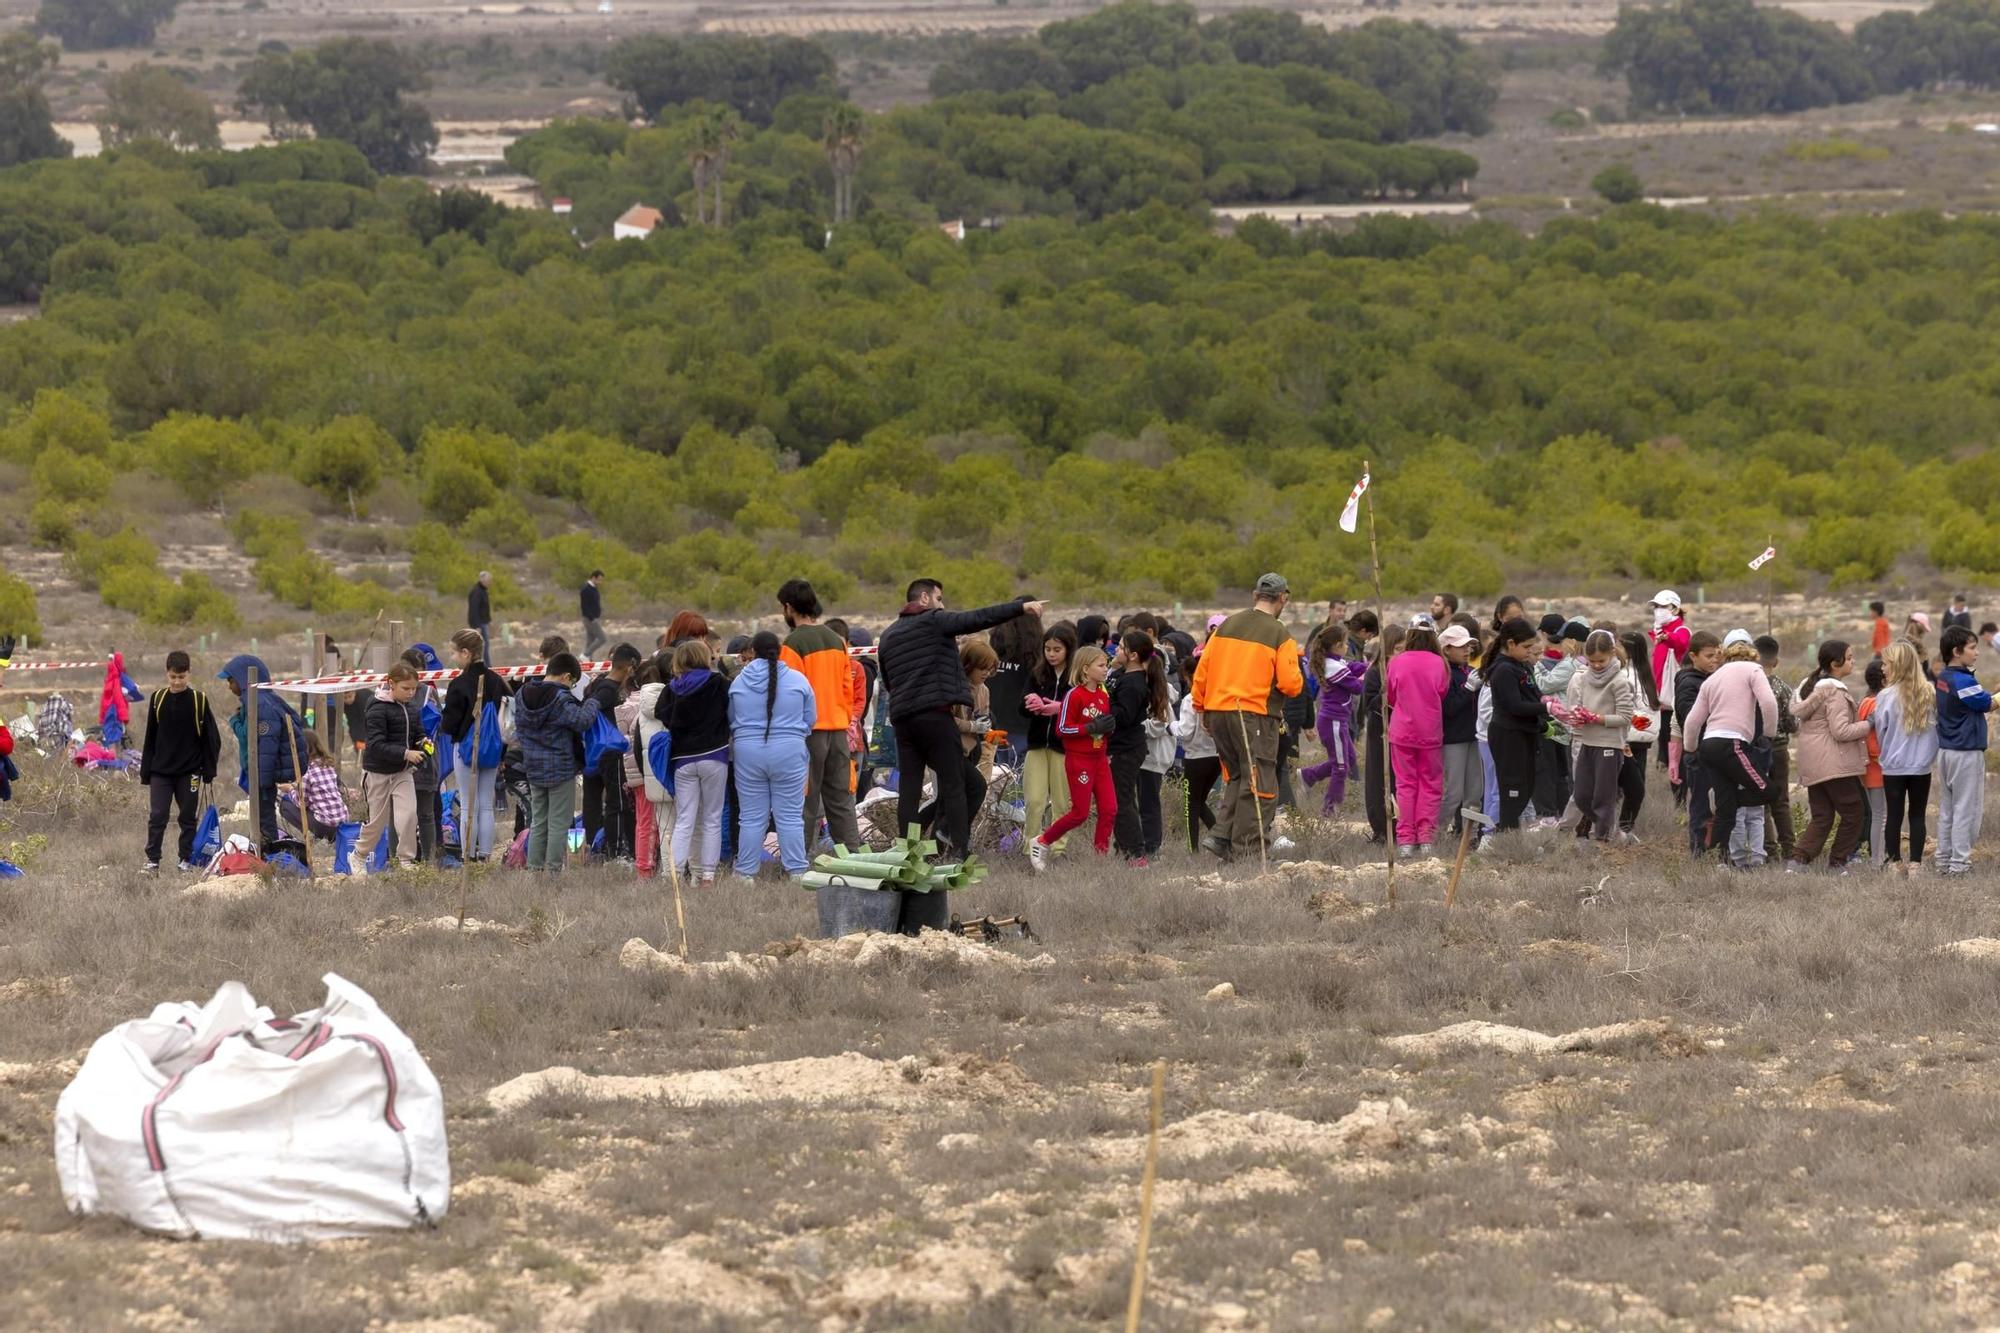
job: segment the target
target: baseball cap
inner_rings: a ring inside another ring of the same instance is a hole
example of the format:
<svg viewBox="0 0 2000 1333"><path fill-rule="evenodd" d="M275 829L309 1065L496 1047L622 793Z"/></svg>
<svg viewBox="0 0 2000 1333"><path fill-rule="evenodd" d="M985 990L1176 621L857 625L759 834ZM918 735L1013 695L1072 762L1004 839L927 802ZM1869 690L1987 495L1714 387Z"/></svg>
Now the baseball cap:
<svg viewBox="0 0 2000 1333"><path fill-rule="evenodd" d="M1255 585L1255 594L1259 597L1277 597L1289 592L1289 582L1280 574L1273 572L1260 576Z"/></svg>
<svg viewBox="0 0 2000 1333"><path fill-rule="evenodd" d="M1669 589L1662 589L1652 598L1651 605L1679 608L1682 604L1680 596L1676 591Z"/></svg>
<svg viewBox="0 0 2000 1333"><path fill-rule="evenodd" d="M1447 627L1439 636L1439 642L1441 647L1457 647L1469 645L1472 641L1472 635L1461 625L1454 624Z"/></svg>
<svg viewBox="0 0 2000 1333"><path fill-rule="evenodd" d="M1223 613L1216 613L1207 618L1206 628L1211 631L1216 629L1226 622L1228 616Z"/></svg>
<svg viewBox="0 0 2000 1333"><path fill-rule="evenodd" d="M1909 620L1919 625L1925 632L1929 632L1932 627L1927 613L1920 611L1910 613Z"/></svg>
<svg viewBox="0 0 2000 1333"><path fill-rule="evenodd" d="M740 654L751 646L751 636L738 634L728 641L725 648L726 653L732 655Z"/></svg>
<svg viewBox="0 0 2000 1333"><path fill-rule="evenodd" d="M858 625L849 625L849 641L851 646L858 647L874 646L874 637L870 631Z"/></svg>
<svg viewBox="0 0 2000 1333"><path fill-rule="evenodd" d="M1738 628L1730 630L1722 641L1722 647L1727 648L1739 643L1754 646L1753 636L1746 629Z"/></svg>
<svg viewBox="0 0 2000 1333"><path fill-rule="evenodd" d="M1412 617L1408 628L1417 629L1436 629L1436 624L1434 618L1426 612L1419 612Z"/></svg>
<svg viewBox="0 0 2000 1333"><path fill-rule="evenodd" d="M1544 636L1551 639L1558 638L1562 633L1565 623L1565 618L1561 615L1553 612L1543 616L1540 620L1538 626L1539 632Z"/></svg>
<svg viewBox="0 0 2000 1333"><path fill-rule="evenodd" d="M1587 641L1591 632L1589 625L1580 620L1573 619L1566 622L1561 628L1561 636L1564 640Z"/></svg>

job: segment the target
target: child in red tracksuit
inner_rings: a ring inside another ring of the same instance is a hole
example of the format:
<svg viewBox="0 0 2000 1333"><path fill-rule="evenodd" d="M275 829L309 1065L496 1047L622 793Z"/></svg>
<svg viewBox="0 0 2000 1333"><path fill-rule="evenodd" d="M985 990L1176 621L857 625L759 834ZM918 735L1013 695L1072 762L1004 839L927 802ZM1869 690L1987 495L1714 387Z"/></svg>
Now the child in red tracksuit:
<svg viewBox="0 0 2000 1333"><path fill-rule="evenodd" d="M1109 661L1099 647L1078 648L1074 662L1076 683L1064 697L1056 729L1064 744L1065 771L1070 795L1070 809L1029 843L1029 862L1035 872L1045 870L1051 846L1087 821L1093 796L1096 803L1095 851L1101 856L1108 854L1117 810L1106 740L1115 725L1105 684Z"/></svg>

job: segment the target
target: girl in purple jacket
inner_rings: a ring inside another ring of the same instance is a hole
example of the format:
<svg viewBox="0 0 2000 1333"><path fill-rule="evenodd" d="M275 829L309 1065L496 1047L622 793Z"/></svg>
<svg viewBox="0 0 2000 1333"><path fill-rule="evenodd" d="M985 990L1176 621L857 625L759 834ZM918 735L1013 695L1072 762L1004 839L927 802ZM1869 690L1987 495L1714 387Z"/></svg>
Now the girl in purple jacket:
<svg viewBox="0 0 2000 1333"><path fill-rule="evenodd" d="M1328 784L1323 806L1324 814L1331 815L1343 804L1346 782L1357 763L1351 723L1353 704L1362 691L1367 664L1347 657L1347 627L1337 620L1324 627L1315 638L1309 658L1320 678L1316 724L1317 734L1327 750L1327 761L1304 769L1302 775L1308 787L1324 780Z"/></svg>

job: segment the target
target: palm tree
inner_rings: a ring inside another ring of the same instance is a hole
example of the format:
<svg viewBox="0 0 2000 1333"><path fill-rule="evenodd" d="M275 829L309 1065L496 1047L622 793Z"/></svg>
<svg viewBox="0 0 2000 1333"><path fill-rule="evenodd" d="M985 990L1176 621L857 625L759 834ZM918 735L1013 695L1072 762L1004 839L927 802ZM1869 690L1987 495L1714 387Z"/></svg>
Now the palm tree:
<svg viewBox="0 0 2000 1333"><path fill-rule="evenodd" d="M693 181L697 225L705 225L707 221L707 194L711 177L716 171L716 161L719 145L713 134L711 120L704 118L696 123L694 137L689 149L689 160Z"/></svg>
<svg viewBox="0 0 2000 1333"><path fill-rule="evenodd" d="M720 106L710 110L701 125L698 141L709 146L710 154L708 174L713 190L713 224L719 228L725 225L723 179L734 142L741 136L741 122L731 108Z"/></svg>
<svg viewBox="0 0 2000 1333"><path fill-rule="evenodd" d="M852 220L855 212L853 188L861 153L864 119L859 109L851 104L843 103L828 111L824 121L822 143L832 169L834 184L834 220L836 224Z"/></svg>

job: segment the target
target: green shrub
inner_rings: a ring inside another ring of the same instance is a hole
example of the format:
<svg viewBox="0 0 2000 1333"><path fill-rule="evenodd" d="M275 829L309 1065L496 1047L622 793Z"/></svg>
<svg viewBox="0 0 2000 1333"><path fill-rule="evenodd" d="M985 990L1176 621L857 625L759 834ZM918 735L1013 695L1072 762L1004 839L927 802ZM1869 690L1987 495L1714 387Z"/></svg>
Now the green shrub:
<svg viewBox="0 0 2000 1333"><path fill-rule="evenodd" d="M109 568L103 572L98 588L99 596L106 606L144 617L150 610L164 605L175 589L172 580L152 566L123 565Z"/></svg>
<svg viewBox="0 0 2000 1333"><path fill-rule="evenodd" d="M65 558L65 567L79 582L90 588L97 588L109 571L122 568L157 569L160 554L154 544L140 532L128 526L108 536L80 532Z"/></svg>
<svg viewBox="0 0 2000 1333"><path fill-rule="evenodd" d="M265 442L239 422L176 412L155 423L144 435L141 442L150 463L159 474L177 484L187 498L198 503L216 504L226 489L266 462Z"/></svg>
<svg viewBox="0 0 2000 1333"><path fill-rule="evenodd" d="M0 632L38 641L43 633L38 614L38 602L33 588L23 580L0 571Z"/></svg>
<svg viewBox="0 0 2000 1333"><path fill-rule="evenodd" d="M519 500L510 495L502 495L493 502L473 512L466 517L462 530L467 539L490 547L503 555L518 556L533 550L539 535L533 520Z"/></svg>
<svg viewBox="0 0 2000 1333"><path fill-rule="evenodd" d="M1590 188L1609 203L1619 205L1636 202L1644 197L1644 187L1639 175L1628 165L1620 163L1609 166L1600 171L1591 179Z"/></svg>
<svg viewBox="0 0 2000 1333"><path fill-rule="evenodd" d="M36 501L29 512L30 529L36 545L54 549L67 549L75 539L79 514L74 506L52 498L43 498Z"/></svg>
<svg viewBox="0 0 2000 1333"><path fill-rule="evenodd" d="M443 523L461 525L473 511L492 505L502 493L485 471L472 461L461 457L445 457L427 465L422 503L426 512Z"/></svg>
<svg viewBox="0 0 2000 1333"><path fill-rule="evenodd" d="M75 504L92 504L102 501L108 494L115 476L109 466L98 457L54 448L38 455L31 469L31 476L40 498Z"/></svg>
<svg viewBox="0 0 2000 1333"><path fill-rule="evenodd" d="M341 416L314 431L300 446L294 458L292 472L294 478L336 504L348 504L358 515L361 505L378 486L385 461L400 453L392 439L375 423L364 417Z"/></svg>
<svg viewBox="0 0 2000 1333"><path fill-rule="evenodd" d="M602 569L610 581L631 583L639 580L647 568L646 561L621 544L588 533L572 532L544 539L535 546L534 562L559 588L579 587L593 570Z"/></svg>

